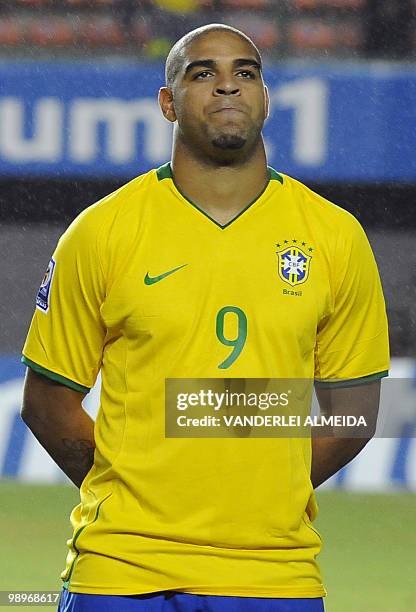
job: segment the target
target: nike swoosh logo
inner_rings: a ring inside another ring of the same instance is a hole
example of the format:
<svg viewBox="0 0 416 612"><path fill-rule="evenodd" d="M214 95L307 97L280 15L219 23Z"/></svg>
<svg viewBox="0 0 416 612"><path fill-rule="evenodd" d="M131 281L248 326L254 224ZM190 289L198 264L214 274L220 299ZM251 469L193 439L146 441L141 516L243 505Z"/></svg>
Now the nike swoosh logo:
<svg viewBox="0 0 416 612"><path fill-rule="evenodd" d="M184 264L177 267L157 276L151 277L150 278L149 273L146 273L144 280L145 285L152 285L159 282L160 281L182 268L188 265L189 264Z"/></svg>

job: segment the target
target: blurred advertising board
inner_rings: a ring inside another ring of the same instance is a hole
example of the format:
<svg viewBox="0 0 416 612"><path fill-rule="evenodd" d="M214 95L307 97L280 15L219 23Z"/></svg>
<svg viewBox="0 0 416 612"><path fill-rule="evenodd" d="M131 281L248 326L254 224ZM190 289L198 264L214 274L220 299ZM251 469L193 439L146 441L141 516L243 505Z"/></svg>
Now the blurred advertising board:
<svg viewBox="0 0 416 612"><path fill-rule="evenodd" d="M170 156L172 126L162 117L157 100L158 89L163 83L163 66L159 64L142 64L74 62L4 62L0 63L0 177L38 176L49 177L131 178L167 161ZM265 77L270 92L271 110L264 132L269 162L275 168L302 180L315 181L387 182L392 181L411 182L416 180L416 68L399 64L379 63L309 65L293 62L266 66Z"/></svg>
<svg viewBox="0 0 416 612"><path fill-rule="evenodd" d="M391 375L394 384L389 386L388 379L383 379L381 411L394 411L397 430L394 437L380 437L373 439L353 461L325 484L321 488L338 488L354 491L382 492L406 490L416 491L416 361L405 358L392 359ZM25 367L21 364L18 356L2 354L0 358L0 479L9 479L25 482L40 482L48 483L70 482L50 458L20 418L20 413ZM87 396L83 406L94 419L99 406L99 392L100 380ZM402 378L403 384L396 384Z"/></svg>

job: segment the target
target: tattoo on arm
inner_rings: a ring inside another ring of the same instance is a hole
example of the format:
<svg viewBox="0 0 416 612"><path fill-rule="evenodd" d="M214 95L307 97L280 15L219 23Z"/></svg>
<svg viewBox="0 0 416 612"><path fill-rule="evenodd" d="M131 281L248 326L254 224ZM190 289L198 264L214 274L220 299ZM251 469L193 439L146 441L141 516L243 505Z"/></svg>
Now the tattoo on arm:
<svg viewBox="0 0 416 612"><path fill-rule="evenodd" d="M71 440L63 437L62 442L65 449L63 452L63 460L65 467L68 471L73 472L80 476L82 480L88 472L92 466L94 461L94 453L95 447L91 445L91 441L83 439L77 440Z"/></svg>

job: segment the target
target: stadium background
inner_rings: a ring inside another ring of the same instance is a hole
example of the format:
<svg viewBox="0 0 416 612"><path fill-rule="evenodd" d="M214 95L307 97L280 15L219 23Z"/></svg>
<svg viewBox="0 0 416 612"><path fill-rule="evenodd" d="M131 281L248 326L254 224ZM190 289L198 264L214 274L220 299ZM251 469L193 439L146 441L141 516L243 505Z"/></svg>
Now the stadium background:
<svg viewBox="0 0 416 612"><path fill-rule="evenodd" d="M139 173L169 159L170 127L159 115L155 97L163 78L163 59L172 42L190 29L209 22L222 22L237 26L253 37L264 54L266 78L271 88L272 110L265 132L270 162L277 169L292 175L355 214L366 228L379 265L390 319L393 376L403 379L399 395L382 399L397 416L397 437L374 440L352 464L320 489L318 498L321 508L319 527L326 543L321 560L328 590L327 611L412 611L416 594L412 551L416 541L414 523L416 479L416 386L414 382L416 334L416 216L414 206L416 191L416 135L415 4L410 0L16 0L0 4L0 252L1 262L0 335L0 590L55 590L60 587L59 575L64 563L66 539L70 536L69 512L77 501L77 492L45 454L19 417L24 370L18 358L34 306L34 297L57 238L79 211ZM85 404L94 415L98 397L96 389Z"/></svg>

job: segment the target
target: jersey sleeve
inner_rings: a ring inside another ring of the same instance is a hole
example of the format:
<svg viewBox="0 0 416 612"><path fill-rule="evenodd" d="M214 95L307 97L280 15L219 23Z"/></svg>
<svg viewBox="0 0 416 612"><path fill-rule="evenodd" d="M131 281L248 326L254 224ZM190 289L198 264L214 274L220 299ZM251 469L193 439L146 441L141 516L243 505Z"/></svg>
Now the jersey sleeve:
<svg viewBox="0 0 416 612"><path fill-rule="evenodd" d="M53 255L38 292L36 300L36 307L24 347L22 361L34 370L68 386L78 391L86 393L94 384L101 365L102 354L105 335L105 327L99 312L105 296L105 282L98 247L98 230L93 216L88 209L76 219L62 236Z"/></svg>
<svg viewBox="0 0 416 612"><path fill-rule="evenodd" d="M338 240L332 267L331 275L333 287L333 297L332 312L319 324L315 349L315 377L317 386L359 384L388 375L389 365L389 351L388 328L384 299L378 271L374 256L364 231L358 222L352 217L351 225Z"/></svg>

